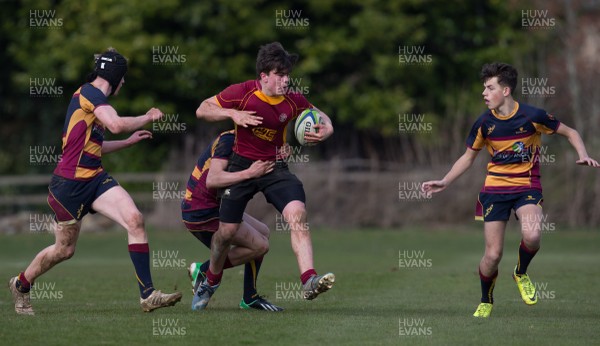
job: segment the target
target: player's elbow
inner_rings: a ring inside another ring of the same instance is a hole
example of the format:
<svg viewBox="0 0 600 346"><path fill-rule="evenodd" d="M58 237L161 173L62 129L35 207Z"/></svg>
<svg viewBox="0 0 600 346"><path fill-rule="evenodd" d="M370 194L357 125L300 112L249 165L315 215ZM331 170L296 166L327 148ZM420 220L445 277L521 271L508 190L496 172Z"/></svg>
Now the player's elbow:
<svg viewBox="0 0 600 346"><path fill-rule="evenodd" d="M124 126L120 118L117 118L103 125L113 134L119 134L125 131Z"/></svg>
<svg viewBox="0 0 600 346"><path fill-rule="evenodd" d="M202 108L202 103L197 109L195 114L198 119L202 119L204 116L205 115Z"/></svg>
<svg viewBox="0 0 600 346"><path fill-rule="evenodd" d="M467 162L469 166L473 164L475 160L475 156L468 154L466 155L464 155L464 160Z"/></svg>
<svg viewBox="0 0 600 346"><path fill-rule="evenodd" d="M467 157L465 161L466 170L467 169L468 169L472 167L474 162L474 158L470 157Z"/></svg>
<svg viewBox="0 0 600 346"><path fill-rule="evenodd" d="M208 100L204 100L197 109L196 112L196 117L199 119L203 119L208 120L206 119L209 113L208 111L210 107L207 101Z"/></svg>
<svg viewBox="0 0 600 346"><path fill-rule="evenodd" d="M580 134L579 133L576 129L572 128L568 128L567 131L567 136L571 141L576 140L580 140L581 138Z"/></svg>
<svg viewBox="0 0 600 346"><path fill-rule="evenodd" d="M215 189L223 187L221 183L220 185L218 181L214 176L212 176L209 174L206 179L206 184L207 188L211 189Z"/></svg>

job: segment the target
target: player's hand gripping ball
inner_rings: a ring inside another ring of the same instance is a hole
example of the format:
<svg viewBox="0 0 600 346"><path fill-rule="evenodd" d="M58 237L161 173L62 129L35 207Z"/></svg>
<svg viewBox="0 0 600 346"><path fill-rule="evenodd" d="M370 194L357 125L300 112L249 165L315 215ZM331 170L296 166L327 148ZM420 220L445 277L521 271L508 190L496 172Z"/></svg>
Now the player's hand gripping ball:
<svg viewBox="0 0 600 346"><path fill-rule="evenodd" d="M318 129L314 129L314 125L321 123L321 118L319 112L315 109L310 108L305 110L300 114L296 120L294 128L295 135L299 143L304 146L309 146L317 144L316 142L306 142L305 137L306 133L311 132L318 132Z"/></svg>

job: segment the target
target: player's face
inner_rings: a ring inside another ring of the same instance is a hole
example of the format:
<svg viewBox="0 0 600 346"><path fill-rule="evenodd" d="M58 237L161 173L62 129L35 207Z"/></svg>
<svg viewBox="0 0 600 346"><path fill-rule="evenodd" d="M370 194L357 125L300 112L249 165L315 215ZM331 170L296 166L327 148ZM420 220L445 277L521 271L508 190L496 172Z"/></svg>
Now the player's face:
<svg viewBox="0 0 600 346"><path fill-rule="evenodd" d="M123 77L120 82L114 94L114 95L118 95L119 92L122 86L125 82L125 81L124 77Z"/></svg>
<svg viewBox="0 0 600 346"><path fill-rule="evenodd" d="M268 75L263 73L261 75L261 79L263 86L263 90L267 95L272 96L284 95L287 91L289 82L289 74L283 72L279 72L275 70L271 70Z"/></svg>
<svg viewBox="0 0 600 346"><path fill-rule="evenodd" d="M510 88L501 86L498 82L498 77L493 77L484 82L484 90L482 93L485 103L489 109L496 109L504 104L505 97L510 94Z"/></svg>

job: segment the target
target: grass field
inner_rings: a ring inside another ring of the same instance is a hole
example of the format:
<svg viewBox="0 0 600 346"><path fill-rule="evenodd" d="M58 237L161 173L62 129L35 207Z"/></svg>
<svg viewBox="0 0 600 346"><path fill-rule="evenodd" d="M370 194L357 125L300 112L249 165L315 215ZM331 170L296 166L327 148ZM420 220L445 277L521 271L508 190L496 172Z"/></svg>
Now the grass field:
<svg viewBox="0 0 600 346"><path fill-rule="evenodd" d="M271 249L261 269L259 292L287 309L282 313L275 314L256 311L242 311L237 307L242 293L242 272L238 267L227 271L222 285L205 311L195 313L190 309L191 291L184 267L194 260L207 258L208 251L190 235L183 231L166 233L150 232L155 287L168 291L178 288L185 293L182 302L173 308L161 309L149 314L141 312L124 233L82 234L74 259L60 265L38 280L34 305L36 317L18 316L14 312L6 282L27 264L38 250L52 241L52 234L34 234L0 237L0 275L4 288L0 296L1 344L88 345L180 344L257 345L329 345L437 344L442 345L484 344L530 345L591 344L600 343L600 233L596 231L578 232L557 231L543 236L543 248L528 271L541 292L537 306L528 307L521 300L510 274L515 262L519 237L514 228L508 232L504 257L495 291L495 307L491 318L485 321L471 317L479 301L480 293L477 267L483 248L481 232L451 229L440 231L314 231L313 236L316 268L319 272L333 271L337 276L336 286L329 292L309 302L297 299L299 277L295 260L289 244L289 234L275 232L271 237Z"/></svg>

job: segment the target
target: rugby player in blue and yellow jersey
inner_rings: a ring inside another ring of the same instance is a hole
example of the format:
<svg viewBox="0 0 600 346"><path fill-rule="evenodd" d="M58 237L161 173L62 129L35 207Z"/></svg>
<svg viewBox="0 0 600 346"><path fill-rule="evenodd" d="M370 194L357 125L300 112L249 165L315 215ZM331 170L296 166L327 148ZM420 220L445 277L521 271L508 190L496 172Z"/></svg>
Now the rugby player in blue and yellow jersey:
<svg viewBox="0 0 600 346"><path fill-rule="evenodd" d="M143 311L148 312L161 307L172 306L181 299L181 293L166 294L154 289L150 272L148 239L144 227L143 218L130 196L104 169L101 162L102 155L123 149L152 136L151 132L143 130L134 132L128 139L117 141L104 141L105 128L114 133L132 132L153 121L160 119L163 115L160 110L153 108L143 115L135 117L120 117L108 101L108 95L117 95L123 84L127 68L127 60L112 48L96 58L94 71L88 76L87 83L83 85L73 94L67 112L62 135L62 157L55 170L49 186L48 203L54 212L56 224L55 235L55 244L47 247L37 254L26 270L10 280L9 285L15 304L15 311L20 314L34 315L30 302L30 289L36 279L59 263L73 257L81 226L81 220L89 212L97 212L108 217L122 226L127 230L130 256L134 266L136 279L140 290L140 303Z"/></svg>
<svg viewBox="0 0 600 346"><path fill-rule="evenodd" d="M219 204L218 189L249 179L262 176L273 171L274 161L256 161L247 169L235 172L229 172L225 171L233 147L235 136L234 131L227 131L220 134L205 150L200 156L188 180L185 196L181 204L183 222L188 230L210 250L213 236L219 227ZM245 264L243 297L239 306L243 309L254 309L275 312L284 310L269 302L263 297L258 295L256 287L258 275L264 256L268 250L270 232L268 226L244 212L240 228L232 240L232 246L225 262L224 269L231 268L241 264ZM195 292L205 278L211 261L203 262L195 262L190 265L189 272Z"/></svg>
<svg viewBox="0 0 600 346"><path fill-rule="evenodd" d="M541 134L558 134L566 137L579 155L576 164L599 167L598 162L589 157L584 144L578 132L562 123L544 110L516 102L511 95L517 84L517 70L510 65L502 63L485 64L480 74L484 86L483 97L486 104L489 109L479 117L473 126L466 142L466 152L456 161L451 169L442 180L423 182L424 192L436 193L442 191L470 167L480 150L486 148L491 156L491 160L487 167L488 172L476 205L476 219L484 221L485 252L479 264L479 271L482 294L481 302L474 314L475 317L490 317L493 305L493 291L503 250L505 228L513 209L520 223L522 238L518 252L517 264L512 275L520 292L522 300L529 305L537 304L536 290L527 273L528 266L540 247L540 242L543 216L542 211L542 187L540 181L540 160Z"/></svg>
<svg viewBox="0 0 600 346"><path fill-rule="evenodd" d="M267 161L276 161L285 143L287 125L303 111L312 106L301 93L288 91L289 75L298 58L296 54L289 54L280 43L274 42L263 46L259 50L256 61L256 79L229 86L218 94L203 101L196 112L197 117L209 121L233 120L235 124L235 141L227 169L230 173L246 169L258 160ZM193 310L204 309L220 283L223 268L231 242L239 229L247 203L259 191L263 193L269 203L274 206L290 226L292 247L298 263L305 299L311 300L332 287L335 280L334 274L330 273L318 276L314 268L311 237L306 221L305 195L302 183L288 168L284 162L277 162L273 171L260 177L244 180L225 189L221 201L219 213L220 219L219 230L213 235L210 265L205 279L196 292L192 304ZM322 123L314 127L319 130L307 134L305 140L315 143L323 141L333 134L333 126L329 117L320 111Z"/></svg>

